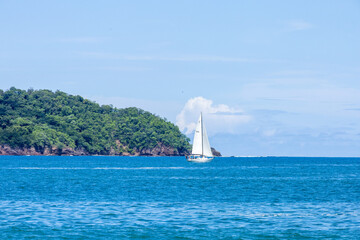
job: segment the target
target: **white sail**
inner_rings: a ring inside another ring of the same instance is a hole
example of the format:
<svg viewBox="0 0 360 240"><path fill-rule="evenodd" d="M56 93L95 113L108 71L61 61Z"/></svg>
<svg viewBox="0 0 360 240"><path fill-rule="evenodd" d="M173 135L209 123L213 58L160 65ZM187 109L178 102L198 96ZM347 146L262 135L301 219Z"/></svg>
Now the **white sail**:
<svg viewBox="0 0 360 240"><path fill-rule="evenodd" d="M195 131L193 142L192 154L195 155L203 155L209 157L213 157L208 139L207 132L202 120L202 115L200 115Z"/></svg>
<svg viewBox="0 0 360 240"><path fill-rule="evenodd" d="M193 142L192 154L195 155L201 155L203 154L202 145L202 140L203 142L202 135L202 116L200 115L199 119L196 126Z"/></svg>
<svg viewBox="0 0 360 240"><path fill-rule="evenodd" d="M208 157L213 157L213 156L210 145L207 134L206 129L204 125L204 123L202 127L203 129L203 155L207 156Z"/></svg>

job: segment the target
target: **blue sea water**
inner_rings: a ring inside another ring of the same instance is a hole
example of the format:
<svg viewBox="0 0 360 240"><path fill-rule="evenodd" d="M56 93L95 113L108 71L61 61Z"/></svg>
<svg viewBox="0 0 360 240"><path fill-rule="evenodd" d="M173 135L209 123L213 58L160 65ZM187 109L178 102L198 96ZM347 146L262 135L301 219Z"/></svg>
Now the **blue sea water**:
<svg viewBox="0 0 360 240"><path fill-rule="evenodd" d="M0 161L0 239L360 239L360 158L303 158L273 157L251 158L215 158L211 163L199 164L187 162L183 157L68 157L1 156Z"/></svg>

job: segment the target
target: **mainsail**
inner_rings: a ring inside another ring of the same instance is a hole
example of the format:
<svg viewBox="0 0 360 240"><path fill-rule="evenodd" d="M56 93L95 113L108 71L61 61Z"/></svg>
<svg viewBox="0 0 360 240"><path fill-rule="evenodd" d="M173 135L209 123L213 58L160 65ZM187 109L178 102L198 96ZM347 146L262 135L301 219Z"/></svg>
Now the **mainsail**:
<svg viewBox="0 0 360 240"><path fill-rule="evenodd" d="M205 126L204 125L202 119L202 114L201 114L198 121L195 131L193 143L192 154L195 155L203 155L209 157L213 157L208 138Z"/></svg>

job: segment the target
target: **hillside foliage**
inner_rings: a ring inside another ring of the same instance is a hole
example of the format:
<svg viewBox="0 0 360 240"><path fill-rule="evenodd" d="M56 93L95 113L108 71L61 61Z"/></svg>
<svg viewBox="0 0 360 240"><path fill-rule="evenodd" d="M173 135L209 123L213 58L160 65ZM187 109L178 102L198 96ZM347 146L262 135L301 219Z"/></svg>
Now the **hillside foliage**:
<svg viewBox="0 0 360 240"><path fill-rule="evenodd" d="M99 154L103 155L128 153L132 154L136 151L140 151L144 149L151 149L159 145L165 146L176 149L179 154L186 154L190 147L188 138L179 131L178 127L168 121L143 110L134 107L122 109L118 109L108 105L101 105L79 96L70 95L60 91L53 92L49 90L21 90L13 87L6 91L0 90L0 144L6 144L15 148L28 148L33 147L38 151L42 151L47 148L65 149L63 148L81 149L90 154Z"/></svg>

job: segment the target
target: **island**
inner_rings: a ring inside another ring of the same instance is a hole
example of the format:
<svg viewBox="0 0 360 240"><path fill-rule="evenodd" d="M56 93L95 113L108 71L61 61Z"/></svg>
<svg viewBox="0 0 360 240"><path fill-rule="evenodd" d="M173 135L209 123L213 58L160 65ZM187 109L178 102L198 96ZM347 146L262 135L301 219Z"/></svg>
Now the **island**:
<svg viewBox="0 0 360 240"><path fill-rule="evenodd" d="M191 150L189 139L180 131L178 127L169 121L144 110L134 107L119 109L109 105L101 105L77 95L71 95L61 91L39 90L23 90L13 87L6 91L0 89L0 155L106 155L129 156L183 156L189 154ZM216 155L220 154L214 149Z"/></svg>

